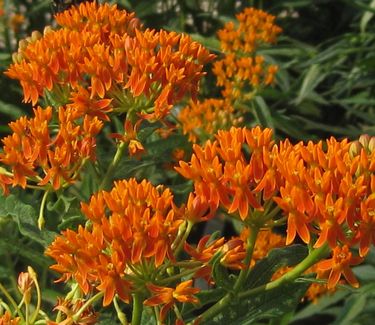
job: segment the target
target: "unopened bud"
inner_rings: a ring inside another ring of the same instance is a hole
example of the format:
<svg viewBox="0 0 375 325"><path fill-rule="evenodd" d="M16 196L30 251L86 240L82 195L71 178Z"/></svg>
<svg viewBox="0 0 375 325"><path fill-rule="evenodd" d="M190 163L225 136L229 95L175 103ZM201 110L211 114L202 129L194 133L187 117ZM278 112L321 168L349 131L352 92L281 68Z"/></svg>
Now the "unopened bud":
<svg viewBox="0 0 375 325"><path fill-rule="evenodd" d="M28 41L25 39L23 39L19 41L18 45L19 51L22 51L26 49L28 45Z"/></svg>
<svg viewBox="0 0 375 325"><path fill-rule="evenodd" d="M31 35L31 41L34 42L42 38L42 34L38 31L33 31Z"/></svg>
<svg viewBox="0 0 375 325"><path fill-rule="evenodd" d="M365 134L360 136L358 141L359 141L362 146L367 149L368 147L368 145L370 138L368 134Z"/></svg>
<svg viewBox="0 0 375 325"><path fill-rule="evenodd" d="M18 60L19 56L20 53L17 53L15 52L13 53L12 54L12 62L16 64L21 62Z"/></svg>
<svg viewBox="0 0 375 325"><path fill-rule="evenodd" d="M31 299L31 291L34 284L34 282L29 272L22 272L19 274L18 281L18 287L19 291L23 294L24 300L26 304L29 304Z"/></svg>
<svg viewBox="0 0 375 325"><path fill-rule="evenodd" d="M358 155L359 155L360 151L362 147L362 146L359 141L353 141L350 146L349 149L349 153L350 157L354 157Z"/></svg>
<svg viewBox="0 0 375 325"><path fill-rule="evenodd" d="M43 35L47 35L48 33L53 32L53 30L51 26L46 26L43 31Z"/></svg>
<svg viewBox="0 0 375 325"><path fill-rule="evenodd" d="M375 149L375 136L372 136L370 139L368 146L368 150L371 152L373 152Z"/></svg>

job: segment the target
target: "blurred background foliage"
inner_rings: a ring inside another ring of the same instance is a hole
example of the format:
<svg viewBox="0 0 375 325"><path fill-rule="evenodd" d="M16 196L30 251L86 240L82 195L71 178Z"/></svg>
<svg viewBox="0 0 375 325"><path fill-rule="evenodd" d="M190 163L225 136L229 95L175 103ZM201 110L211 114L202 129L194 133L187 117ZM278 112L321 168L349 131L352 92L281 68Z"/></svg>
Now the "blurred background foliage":
<svg viewBox="0 0 375 325"><path fill-rule="evenodd" d="M276 44L260 51L269 61L279 65L275 86L264 89L260 95L264 100L257 102L258 110L244 123L249 125L260 124L274 128L279 137L290 137L293 141L326 138L331 136L354 139L363 133L375 136L375 0L278 0L256 1L216 0L163 0L159 1L117 0L111 2L136 13L146 27L158 29L162 28L188 33L220 56L220 50L216 32L227 22L235 19L235 14L250 6L262 9L276 16L276 23L284 29ZM17 51L18 41L28 36L35 30L42 32L46 25L53 25L52 0L0 0L0 120L0 136L8 134L7 122L31 112L31 105L22 103L22 91L17 82L2 75L12 61L12 53ZM294 320L293 324L327 323L342 324L369 324L375 317L375 294L374 281L375 260L373 253L367 264L357 269L357 276L365 283L360 292L346 291L323 300L278 323L287 324ZM186 192L186 185L172 187L177 176L165 164L170 163L171 152L177 145L186 148L190 145L180 133L166 140L150 137L146 128L140 138L148 139L148 155L140 162L130 158L118 172L118 177L153 175L152 182L168 184L178 196L178 191ZM38 254L33 254L37 240L19 236L16 223L1 228L4 234L13 234L11 242L0 242L0 258L9 260L8 265L18 263L23 266L31 260L42 268L48 262ZM62 222L58 227L63 228L82 222L77 211L71 211L72 202L61 199L48 209L59 214ZM221 90L215 86L215 77L207 66L207 77L202 86L202 98L219 96ZM11 270L0 265L0 280L16 278ZM86 179L87 196L77 193L77 198L86 200L92 191L90 179ZM28 251L19 251L17 247L30 247ZM26 201L31 204L35 198L26 196ZM101 153L104 160L107 153Z"/></svg>

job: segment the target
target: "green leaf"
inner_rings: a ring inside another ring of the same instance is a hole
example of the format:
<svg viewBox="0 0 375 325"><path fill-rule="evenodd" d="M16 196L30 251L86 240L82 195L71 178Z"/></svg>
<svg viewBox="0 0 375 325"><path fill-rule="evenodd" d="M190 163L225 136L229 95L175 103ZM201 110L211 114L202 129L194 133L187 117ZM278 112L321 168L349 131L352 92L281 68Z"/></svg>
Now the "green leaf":
<svg viewBox="0 0 375 325"><path fill-rule="evenodd" d="M220 288L213 288L215 289L207 290L203 290L198 293L199 294L194 295L199 299L200 303L199 307L217 302L219 300L224 296L226 292L224 289ZM196 308L197 307L193 304L184 304L182 309L182 313L183 317L187 319Z"/></svg>
<svg viewBox="0 0 375 325"><path fill-rule="evenodd" d="M25 113L22 109L17 106L10 104L0 100L0 113L8 116L12 118L12 119L16 119L23 115L25 115Z"/></svg>
<svg viewBox="0 0 375 325"><path fill-rule="evenodd" d="M281 248L277 248L270 251L266 258L263 259L256 263L249 275L248 280L246 284L246 288L250 288L257 287L264 284L268 283L272 276L276 271L282 267L287 266L292 266L297 264L303 260L307 255L308 251L306 246L297 244Z"/></svg>
<svg viewBox="0 0 375 325"><path fill-rule="evenodd" d="M0 196L0 215L7 216L12 216L13 221L17 223L20 233L45 247L52 242L56 235L55 233L47 230L39 230L37 223L38 215L33 206L26 204L21 201L14 195L9 195L8 197Z"/></svg>
<svg viewBox="0 0 375 325"><path fill-rule="evenodd" d="M218 288L222 288L226 290L227 291L232 291L234 286L235 280L235 279L234 275L229 274L227 268L224 267L220 262L220 260L224 254L220 253L222 254L218 254L218 256L214 257L214 261L212 267L212 276Z"/></svg>
<svg viewBox="0 0 375 325"><path fill-rule="evenodd" d="M141 320L141 325L154 325L156 320L155 321L155 316L152 309L149 307L144 307L143 310Z"/></svg>
<svg viewBox="0 0 375 325"><path fill-rule="evenodd" d="M302 82L302 85L300 89L297 97L295 101L296 105L300 104L305 98L309 96L318 84L325 78L325 74L322 74L321 71L320 66L316 64L315 64L310 67L305 76Z"/></svg>
<svg viewBox="0 0 375 325"><path fill-rule="evenodd" d="M274 129L274 125L272 116L270 110L270 109L262 97L256 95L255 100L255 114L258 121L260 125Z"/></svg>
<svg viewBox="0 0 375 325"><path fill-rule="evenodd" d="M206 324L234 324L243 325L254 324L255 321L266 319L273 319L277 317L281 317L295 309L310 284L294 282L292 283L285 284L271 290L264 291L251 298L238 300L233 299L231 304L221 313L205 323Z"/></svg>
<svg viewBox="0 0 375 325"><path fill-rule="evenodd" d="M365 308L370 295L374 292L375 286L373 282L372 284L362 287L353 294L351 295L349 299L346 299L344 307L340 309L340 313L332 325L352 325Z"/></svg>
<svg viewBox="0 0 375 325"><path fill-rule="evenodd" d="M320 298L317 303L313 303L308 305L304 308L295 314L293 318L293 321L297 321L305 319L311 317L320 313L325 313L325 310L332 306L333 306L346 297L350 294L350 292L345 290L340 290L331 295L326 295Z"/></svg>
<svg viewBox="0 0 375 325"><path fill-rule="evenodd" d="M199 34L190 34L193 40L201 44L209 50L215 52L220 52L220 44L219 40L215 37L205 37Z"/></svg>

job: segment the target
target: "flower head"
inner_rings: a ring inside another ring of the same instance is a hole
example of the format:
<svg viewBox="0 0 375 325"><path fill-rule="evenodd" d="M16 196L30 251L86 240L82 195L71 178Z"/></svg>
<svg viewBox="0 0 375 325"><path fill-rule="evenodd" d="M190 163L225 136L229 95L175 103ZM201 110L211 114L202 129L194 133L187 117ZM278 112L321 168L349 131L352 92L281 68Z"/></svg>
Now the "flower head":
<svg viewBox="0 0 375 325"><path fill-rule="evenodd" d="M144 263L148 263L150 272L159 267L167 261L175 261L172 245L177 236L179 227L183 220L173 203L173 196L168 189L163 190L155 187L149 182L145 180L139 183L134 179L117 181L112 191L102 191L92 196L88 203L82 203L82 211L91 222L93 226L79 227L77 232L72 230L65 230L48 248L46 253L57 261L51 268L62 274L61 280L75 279L85 293L95 288L104 293L103 305L109 305L116 293L124 302L129 302L131 292L136 284L130 279L135 276L150 276L150 274L145 274Z"/></svg>
<svg viewBox="0 0 375 325"><path fill-rule="evenodd" d="M200 291L200 289L192 287L192 280L187 280L177 285L176 288L162 287L152 284L151 283L147 285L148 289L153 293L152 297L145 300L143 305L150 306L154 306L163 305L163 307L161 308L159 317L162 322L164 320L170 308L177 302L187 303L188 302L196 304L200 301L193 295Z"/></svg>

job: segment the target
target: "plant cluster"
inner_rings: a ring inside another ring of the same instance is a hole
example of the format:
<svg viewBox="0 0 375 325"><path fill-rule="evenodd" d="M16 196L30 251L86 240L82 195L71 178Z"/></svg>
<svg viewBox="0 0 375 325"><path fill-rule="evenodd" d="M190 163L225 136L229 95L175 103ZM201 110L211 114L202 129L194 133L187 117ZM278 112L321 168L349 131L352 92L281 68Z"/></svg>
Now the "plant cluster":
<svg viewBox="0 0 375 325"><path fill-rule="evenodd" d="M33 105L31 116L23 116L8 124L12 134L3 137L0 155L0 233L12 232L23 235L18 244L21 251L31 244L31 251L35 249L36 265L19 274L18 281L6 279L6 285L0 284L0 324L95 324L101 322L128 324L244 324L266 321L291 315L303 299L316 300L324 293L340 287L359 288L359 282L351 267L363 262L375 244L375 138L365 134L354 140L334 138L307 142L276 138L272 128L247 121L252 117L267 120L267 107L262 96L277 80L278 65L265 53L283 30L275 22L275 17L259 9L246 8L217 32L221 50L218 56L186 34L171 31L146 28L135 15L108 3L84 2L55 15L57 27L45 27L43 34L34 31L29 38L21 41L5 74L21 84L24 102ZM207 73L204 69L210 63L220 95L199 100L200 83ZM236 230L228 235L217 233L199 234L199 230L215 221L227 220ZM63 289L53 291L52 298L46 280L57 279ZM42 270L48 263L50 271Z"/></svg>

